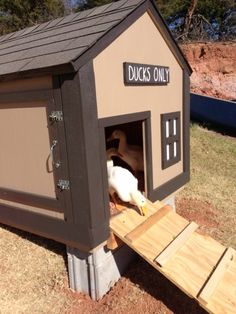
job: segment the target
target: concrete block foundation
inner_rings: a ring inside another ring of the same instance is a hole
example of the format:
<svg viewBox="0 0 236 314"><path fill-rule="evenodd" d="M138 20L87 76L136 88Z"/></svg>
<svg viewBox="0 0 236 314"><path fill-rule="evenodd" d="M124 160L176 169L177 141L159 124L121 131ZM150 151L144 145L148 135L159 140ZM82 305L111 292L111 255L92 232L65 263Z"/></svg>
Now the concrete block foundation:
<svg viewBox="0 0 236 314"><path fill-rule="evenodd" d="M78 292L89 294L93 300L98 300L102 298L119 279L126 269L129 264L137 257L136 253L127 246L125 245L112 252L105 247L101 247L92 253L85 253L81 252L77 249L67 247L68 262L69 278L70 288Z"/></svg>

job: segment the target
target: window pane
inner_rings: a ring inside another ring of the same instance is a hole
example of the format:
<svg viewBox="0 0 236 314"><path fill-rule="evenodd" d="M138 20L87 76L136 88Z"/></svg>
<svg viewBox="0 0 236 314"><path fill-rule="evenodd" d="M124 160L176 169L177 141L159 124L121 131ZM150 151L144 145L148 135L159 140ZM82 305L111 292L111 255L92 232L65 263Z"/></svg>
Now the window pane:
<svg viewBox="0 0 236 314"><path fill-rule="evenodd" d="M177 133L177 121L175 118L173 121L173 135L176 135Z"/></svg>
<svg viewBox="0 0 236 314"><path fill-rule="evenodd" d="M168 143L166 146L166 160L169 161L170 159L170 146Z"/></svg>
<svg viewBox="0 0 236 314"><path fill-rule="evenodd" d="M169 138L169 120L167 120L166 123L166 138Z"/></svg>
<svg viewBox="0 0 236 314"><path fill-rule="evenodd" d="M174 142L174 159L177 155L177 142Z"/></svg>

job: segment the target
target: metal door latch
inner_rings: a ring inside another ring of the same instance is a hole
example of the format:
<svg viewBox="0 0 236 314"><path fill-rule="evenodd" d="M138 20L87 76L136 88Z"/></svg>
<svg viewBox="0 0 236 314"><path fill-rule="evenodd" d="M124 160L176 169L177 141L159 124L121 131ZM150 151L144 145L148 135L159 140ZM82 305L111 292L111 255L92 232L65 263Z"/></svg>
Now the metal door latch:
<svg viewBox="0 0 236 314"><path fill-rule="evenodd" d="M52 111L50 115L49 116L49 120L53 122L57 122L61 121L59 122L63 121L63 115L62 111Z"/></svg>
<svg viewBox="0 0 236 314"><path fill-rule="evenodd" d="M64 190L69 190L70 188L70 184L69 180L59 180L57 186L61 191Z"/></svg>
<svg viewBox="0 0 236 314"><path fill-rule="evenodd" d="M52 164L56 167L54 168L59 168L61 164L59 161L55 162L54 159L54 149L58 143L58 142L57 140L53 140L50 150L50 155L52 160Z"/></svg>

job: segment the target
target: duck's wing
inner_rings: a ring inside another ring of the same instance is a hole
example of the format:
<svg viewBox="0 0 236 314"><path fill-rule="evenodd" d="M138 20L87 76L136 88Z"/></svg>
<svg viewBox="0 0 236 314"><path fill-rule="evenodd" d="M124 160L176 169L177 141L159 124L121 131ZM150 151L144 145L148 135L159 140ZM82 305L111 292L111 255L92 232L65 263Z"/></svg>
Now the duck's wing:
<svg viewBox="0 0 236 314"><path fill-rule="evenodd" d="M110 176L111 180L120 184L121 183L131 186L134 188L137 186L138 182L137 178L128 170L124 168L119 166L116 166L111 169Z"/></svg>
<svg viewBox="0 0 236 314"><path fill-rule="evenodd" d="M109 181L109 186L115 190L118 195L123 201L128 202L130 201L130 192L137 189L138 187L138 181L128 170L121 167L120 167L115 166L112 170L110 174Z"/></svg>

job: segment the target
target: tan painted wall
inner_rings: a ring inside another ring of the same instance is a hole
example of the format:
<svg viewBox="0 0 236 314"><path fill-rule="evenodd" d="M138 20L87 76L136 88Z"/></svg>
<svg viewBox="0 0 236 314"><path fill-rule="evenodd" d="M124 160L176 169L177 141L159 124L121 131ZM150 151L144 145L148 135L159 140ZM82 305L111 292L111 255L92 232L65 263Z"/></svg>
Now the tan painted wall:
<svg viewBox="0 0 236 314"><path fill-rule="evenodd" d="M97 97L98 117L101 118L124 114L132 113L151 110L153 165L153 178L154 188L156 188L179 174L183 172L183 164L182 160L176 164L164 170L161 169L161 148L160 125L160 114L182 110L182 77L183 73L181 68L176 59L170 50L148 13L146 13L140 18L99 55L94 60L94 67ZM167 86L125 86L123 82L123 62L129 62L168 66L170 67L170 84Z"/></svg>
<svg viewBox="0 0 236 314"><path fill-rule="evenodd" d="M29 90L33 90L50 89L52 88L52 81L51 76L43 76L45 77L31 78L29 79L15 80L7 82L1 82L0 85L0 93L17 92Z"/></svg>
<svg viewBox="0 0 236 314"><path fill-rule="evenodd" d="M49 134L47 124L46 104L41 102L31 104L27 103L27 107L24 107L24 104L17 104L5 105L1 105L0 112L0 187L8 188L16 190L55 198L55 191L53 173L47 171L46 163L50 150ZM49 166L52 167L51 160L49 160Z"/></svg>

